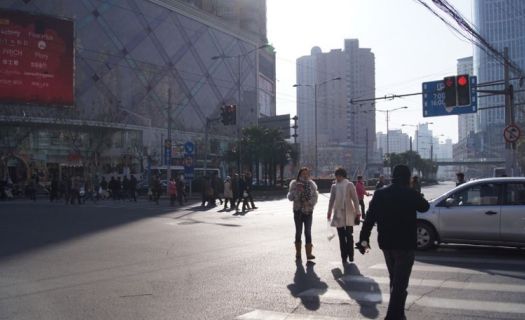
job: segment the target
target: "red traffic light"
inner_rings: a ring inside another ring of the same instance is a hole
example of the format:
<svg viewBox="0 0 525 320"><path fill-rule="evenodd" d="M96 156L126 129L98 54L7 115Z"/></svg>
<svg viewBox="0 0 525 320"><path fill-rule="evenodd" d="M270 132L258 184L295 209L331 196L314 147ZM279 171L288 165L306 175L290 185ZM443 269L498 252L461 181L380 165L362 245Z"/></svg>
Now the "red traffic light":
<svg viewBox="0 0 525 320"><path fill-rule="evenodd" d="M452 77L446 77L444 83L445 81L445 86L448 87L453 87L455 85L454 78Z"/></svg>
<svg viewBox="0 0 525 320"><path fill-rule="evenodd" d="M460 86L466 86L468 83L468 76L462 75L457 77L457 84Z"/></svg>

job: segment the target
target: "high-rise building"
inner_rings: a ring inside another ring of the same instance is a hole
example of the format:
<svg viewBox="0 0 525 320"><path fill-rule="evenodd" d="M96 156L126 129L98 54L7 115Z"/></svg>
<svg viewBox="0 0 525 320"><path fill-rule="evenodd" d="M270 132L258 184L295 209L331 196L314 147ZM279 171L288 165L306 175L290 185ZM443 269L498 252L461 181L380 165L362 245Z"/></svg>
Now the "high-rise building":
<svg viewBox="0 0 525 320"><path fill-rule="evenodd" d="M301 148L301 163L313 167L317 156L319 172L325 175L333 171L335 165L342 165L348 169L363 172L367 169L367 161L371 159L375 152L375 119L374 104L356 106L349 103L351 99L373 98L375 94L375 67L374 56L370 49L359 48L359 43L357 39L345 40L344 50L336 49L323 53L319 47L312 48L310 55L297 59L297 114L299 118L298 140ZM335 162L331 159L340 159Z"/></svg>
<svg viewBox="0 0 525 320"><path fill-rule="evenodd" d="M525 67L525 25L524 20L525 2L520 0L502 0L498 1L484 0L476 0L474 4L475 18L475 24L480 35L484 37L492 46L503 54L504 48L508 48L509 58L524 71ZM478 112L478 126L476 131L483 134L483 140L481 146L483 156L487 158L501 158L505 145L502 134L505 123L504 95L494 95L479 99ZM504 77L504 66L502 62L486 52L476 47L474 58L474 69L478 79L478 83L485 83L495 81L502 81ZM523 93L516 93L515 98L515 103L521 103L525 101ZM516 121L521 121L524 113L516 112ZM515 88L520 87L518 80L512 82ZM511 72L511 79L521 75ZM492 89L503 89L502 85L492 87Z"/></svg>
<svg viewBox="0 0 525 320"><path fill-rule="evenodd" d="M419 124L415 133L415 148L416 152L420 154L421 158L426 159L430 159L431 157L433 142L433 135L432 130L430 130L427 123Z"/></svg>
<svg viewBox="0 0 525 320"><path fill-rule="evenodd" d="M377 144L379 152L382 156L382 159L386 153L388 149L390 153L403 153L410 150L410 138L408 134L404 133L399 129L394 130L389 130L388 135L388 148L387 145L387 134L382 132L378 132L376 136L377 136Z"/></svg>

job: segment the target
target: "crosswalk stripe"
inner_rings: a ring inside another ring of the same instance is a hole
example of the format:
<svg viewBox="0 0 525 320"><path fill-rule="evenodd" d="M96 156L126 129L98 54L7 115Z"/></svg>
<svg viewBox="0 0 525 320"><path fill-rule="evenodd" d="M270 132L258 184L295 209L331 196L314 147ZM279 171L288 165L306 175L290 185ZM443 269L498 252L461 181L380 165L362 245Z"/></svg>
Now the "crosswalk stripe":
<svg viewBox="0 0 525 320"><path fill-rule="evenodd" d="M244 320L342 320L343 318L330 317L326 316L314 315L284 313L257 309L253 311L239 316L235 319ZM363 319L360 317L358 318L352 318L355 319Z"/></svg>
<svg viewBox="0 0 525 320"><path fill-rule="evenodd" d="M516 265L525 266L525 260L508 259L490 258L479 258L457 257L451 257L429 256L417 256L416 260L421 261L434 263L437 262L455 263L474 264L485 264L512 265Z"/></svg>
<svg viewBox="0 0 525 320"><path fill-rule="evenodd" d="M475 290L482 291L512 292L517 293L525 293L525 286L513 284L466 282L447 280L438 280L426 279L410 278L409 287L437 287L447 289ZM348 275L340 278L345 282L355 282L371 284L377 283L378 284L389 284L389 277L366 276Z"/></svg>
<svg viewBox="0 0 525 320"><path fill-rule="evenodd" d="M433 265L419 265L417 264L413 266L412 271L430 272L445 273L458 273L465 274L482 275L491 274L505 276L520 276L525 277L525 272L520 271L516 271L497 269L486 269L480 268L480 270L477 270L469 268L453 267ZM377 264L370 267L370 269L383 270L387 270L386 264Z"/></svg>
<svg viewBox="0 0 525 320"><path fill-rule="evenodd" d="M406 302L407 306L413 304L423 307L428 307L444 309L451 309L469 311L484 311L502 313L506 313L525 314L525 304L519 303L514 303L487 301L458 299L451 299L435 297L408 295ZM332 301L343 301L353 304L361 302L380 304L387 304L390 298L389 294L354 291L345 291L341 289L330 289L326 290L320 289L309 289L299 294L300 297L319 297L321 301L326 303Z"/></svg>

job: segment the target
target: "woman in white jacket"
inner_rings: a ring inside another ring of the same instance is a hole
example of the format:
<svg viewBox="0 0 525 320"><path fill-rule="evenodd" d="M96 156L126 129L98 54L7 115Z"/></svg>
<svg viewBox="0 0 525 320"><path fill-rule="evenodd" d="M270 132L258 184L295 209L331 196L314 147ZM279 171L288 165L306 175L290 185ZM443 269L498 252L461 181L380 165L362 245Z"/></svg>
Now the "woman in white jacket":
<svg viewBox="0 0 525 320"><path fill-rule="evenodd" d="M333 212L332 226L337 228L340 245L340 249L343 265L347 263L347 258L351 263L354 259L353 227L361 216L358 198L355 185L347 179L347 174L345 169L341 168L337 168L335 171L336 182L332 185L328 211L327 215L327 219L330 220Z"/></svg>

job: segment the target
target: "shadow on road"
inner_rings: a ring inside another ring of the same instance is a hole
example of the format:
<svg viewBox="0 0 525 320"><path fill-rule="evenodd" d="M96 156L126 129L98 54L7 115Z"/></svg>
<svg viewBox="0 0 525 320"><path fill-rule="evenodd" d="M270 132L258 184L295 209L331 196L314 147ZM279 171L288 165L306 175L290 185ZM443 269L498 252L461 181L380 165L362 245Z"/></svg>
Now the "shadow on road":
<svg viewBox="0 0 525 320"><path fill-rule="evenodd" d="M300 299L305 308L309 310L316 310L320 308L320 296L326 291L328 287L326 283L321 281L321 280L314 271L315 262L306 262L306 271L301 260L296 260L296 271L294 277L293 282L287 286L293 296Z"/></svg>
<svg viewBox="0 0 525 320"><path fill-rule="evenodd" d="M348 295L353 300L359 305L361 314L367 318L374 319L379 316L379 311L377 307L382 301L381 294L381 290L377 282L370 278L363 277L358 267L353 263L344 265L344 275L340 268L331 269L334 279ZM352 279L352 277L359 278L360 282L350 280L345 282L345 279Z"/></svg>
<svg viewBox="0 0 525 320"><path fill-rule="evenodd" d="M525 266L525 250L516 248L473 245L440 245L437 249L430 251L417 251L415 260L422 263L457 268L470 269L485 273L489 275L502 276L520 279L525 279L525 274L523 270Z"/></svg>
<svg viewBox="0 0 525 320"><path fill-rule="evenodd" d="M170 207L168 203L161 203L158 207L147 202L137 204L120 202L100 202L96 205L91 204L77 205L65 205L61 203L51 203L42 201L37 203L25 202L6 202L0 203L0 261L8 257L80 237L93 233L99 232L137 221L142 219L165 215L180 210L180 207Z"/></svg>

